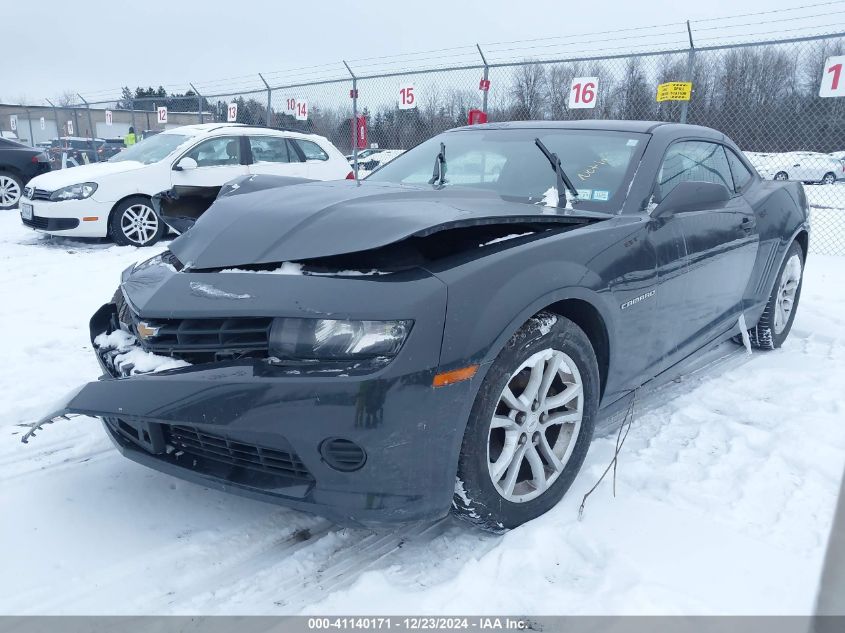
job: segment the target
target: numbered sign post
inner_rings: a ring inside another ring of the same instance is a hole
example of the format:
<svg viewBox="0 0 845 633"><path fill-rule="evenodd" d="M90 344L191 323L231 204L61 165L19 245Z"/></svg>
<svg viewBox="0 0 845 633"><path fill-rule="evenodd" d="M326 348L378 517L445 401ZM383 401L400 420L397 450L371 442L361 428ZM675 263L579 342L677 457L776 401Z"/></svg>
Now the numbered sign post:
<svg viewBox="0 0 845 633"><path fill-rule="evenodd" d="M573 109L594 108L597 101L598 81L598 77L575 77L572 81L569 93L568 108Z"/></svg>
<svg viewBox="0 0 845 633"><path fill-rule="evenodd" d="M157 121L162 124L166 124L168 119L167 114L167 107L157 107Z"/></svg>
<svg viewBox="0 0 845 633"><path fill-rule="evenodd" d="M291 115L296 115L296 111L297 99L293 97L287 97L284 104L285 106L284 113Z"/></svg>
<svg viewBox="0 0 845 633"><path fill-rule="evenodd" d="M10 127L11 131L17 131L17 115L10 115Z"/></svg>
<svg viewBox="0 0 845 633"><path fill-rule="evenodd" d="M297 101L296 104L295 119L298 120L303 121L307 120L308 116L308 110L307 101Z"/></svg>
<svg viewBox="0 0 845 633"><path fill-rule="evenodd" d="M113 115L112 111L108 110L105 110L105 122L107 126L112 126L113 122Z"/></svg>
<svg viewBox="0 0 845 633"><path fill-rule="evenodd" d="M845 76L843 76L843 66L845 66L845 56L834 56L829 58L825 61L819 93L819 97L840 97L845 96Z"/></svg>
<svg viewBox="0 0 845 633"><path fill-rule="evenodd" d="M414 85L410 84L400 84L399 91L399 100L398 105L399 109L413 109L417 107L416 101L417 101Z"/></svg>
<svg viewBox="0 0 845 633"><path fill-rule="evenodd" d="M46 128L46 124L45 117L40 117L40 128L41 130L45 130Z"/></svg>
<svg viewBox="0 0 845 633"><path fill-rule="evenodd" d="M71 137L74 133L74 129L73 122L72 120L68 120L66 125L67 131L67 135Z"/></svg>
<svg viewBox="0 0 845 633"><path fill-rule="evenodd" d="M236 102L228 103L227 112L227 122L236 122L237 120L238 105Z"/></svg>

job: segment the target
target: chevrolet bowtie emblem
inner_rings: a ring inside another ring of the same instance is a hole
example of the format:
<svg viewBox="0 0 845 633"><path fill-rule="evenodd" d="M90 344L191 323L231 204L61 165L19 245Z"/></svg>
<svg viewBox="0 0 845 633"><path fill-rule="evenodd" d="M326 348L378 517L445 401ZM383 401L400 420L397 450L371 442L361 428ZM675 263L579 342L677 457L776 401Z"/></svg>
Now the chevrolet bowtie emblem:
<svg viewBox="0 0 845 633"><path fill-rule="evenodd" d="M142 340L146 340L150 338L155 337L158 333L161 327L152 326L145 322L140 322L137 327L137 331L138 335Z"/></svg>

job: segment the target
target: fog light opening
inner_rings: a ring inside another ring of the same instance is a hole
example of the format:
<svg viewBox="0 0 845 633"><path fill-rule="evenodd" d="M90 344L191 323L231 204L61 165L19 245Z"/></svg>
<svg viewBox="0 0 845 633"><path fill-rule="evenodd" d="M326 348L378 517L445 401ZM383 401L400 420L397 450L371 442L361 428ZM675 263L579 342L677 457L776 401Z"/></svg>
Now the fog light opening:
<svg viewBox="0 0 845 633"><path fill-rule="evenodd" d="M366 463L366 454L363 448L350 440L342 438L328 438L321 443L319 451L323 460L333 469L344 472L351 472L360 469Z"/></svg>

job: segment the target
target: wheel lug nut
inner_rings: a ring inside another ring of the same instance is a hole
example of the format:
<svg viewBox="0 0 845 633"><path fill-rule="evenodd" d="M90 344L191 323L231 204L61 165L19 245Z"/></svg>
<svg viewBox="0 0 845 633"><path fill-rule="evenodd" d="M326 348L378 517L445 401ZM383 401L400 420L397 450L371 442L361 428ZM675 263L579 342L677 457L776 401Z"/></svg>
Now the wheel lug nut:
<svg viewBox="0 0 845 633"><path fill-rule="evenodd" d="M526 434L522 434L519 439L519 444L521 445L525 444L527 440L527 436Z"/></svg>

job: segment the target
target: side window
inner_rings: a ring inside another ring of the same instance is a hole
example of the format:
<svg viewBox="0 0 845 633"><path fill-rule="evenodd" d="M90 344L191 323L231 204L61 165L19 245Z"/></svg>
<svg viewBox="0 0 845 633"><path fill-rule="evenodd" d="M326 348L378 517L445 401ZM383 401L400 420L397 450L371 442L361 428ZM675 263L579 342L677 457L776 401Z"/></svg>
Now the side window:
<svg viewBox="0 0 845 633"><path fill-rule="evenodd" d="M187 153L186 156L193 158L197 163L198 167L209 167L239 165L241 161L240 150L240 139L231 137L220 137L207 140L201 143Z"/></svg>
<svg viewBox="0 0 845 633"><path fill-rule="evenodd" d="M752 177L752 174L749 170L739 158L732 150L726 150L734 182L737 192L740 192L748 184Z"/></svg>
<svg viewBox="0 0 845 633"><path fill-rule="evenodd" d="M307 140L295 139L294 141L300 148L305 156L306 160L315 160L326 161L330 158L321 147L315 143Z"/></svg>
<svg viewBox="0 0 845 633"><path fill-rule="evenodd" d="M658 173L657 191L661 200L681 182L687 181L706 182L721 184L727 187L730 191L734 191L733 180L724 148L718 144L699 141L682 141L672 145L668 150Z"/></svg>
<svg viewBox="0 0 845 633"><path fill-rule="evenodd" d="M250 147L254 163L287 163L291 162L288 145L285 138L281 137L249 137ZM293 160L298 161L298 157Z"/></svg>

